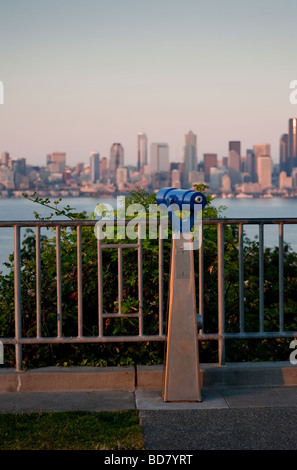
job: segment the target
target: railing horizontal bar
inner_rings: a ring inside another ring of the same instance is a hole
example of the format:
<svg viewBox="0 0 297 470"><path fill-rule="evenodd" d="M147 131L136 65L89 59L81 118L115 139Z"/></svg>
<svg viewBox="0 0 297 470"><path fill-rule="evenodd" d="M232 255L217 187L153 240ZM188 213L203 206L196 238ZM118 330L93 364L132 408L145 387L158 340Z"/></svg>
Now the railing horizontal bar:
<svg viewBox="0 0 297 470"><path fill-rule="evenodd" d="M38 338L34 337L26 338L21 338L17 340L14 338L1 338L2 344L53 344L76 343L92 343L113 342L160 341L164 341L167 337L164 335L145 335L141 336L135 335L137 336L112 336L68 337L56 338L58 337L46 337ZM297 338L297 331L288 332L286 331L281 333L277 331L275 332L225 333L225 339L231 339L276 338L274 339L283 338ZM221 335L216 333L212 334L203 333L197 335L199 341L204 341L217 340L221 339Z"/></svg>
<svg viewBox="0 0 297 470"><path fill-rule="evenodd" d="M105 318L117 318L121 317L122 318L129 317L133 317L137 318L141 315L140 311L139 313L106 313L102 314L102 317Z"/></svg>
<svg viewBox="0 0 297 470"><path fill-rule="evenodd" d="M206 225L216 225L220 223L227 225L229 224L232 225L234 224L237 225L241 224L246 225L273 224L277 224L281 223L288 224L297 224L297 218L251 218L247 219L243 218L224 218L222 219L202 219L202 223Z"/></svg>
<svg viewBox="0 0 297 470"><path fill-rule="evenodd" d="M272 332L259 331L261 332L239 333L225 333L225 337L228 339L241 339L266 338L287 338L296 337L297 339L297 331L286 331L282 332L278 331Z"/></svg>
<svg viewBox="0 0 297 470"><path fill-rule="evenodd" d="M139 248L139 244L102 244L101 247L103 249L109 249L109 248L113 249L117 248L122 249L127 249L132 248L134 249Z"/></svg>
<svg viewBox="0 0 297 470"><path fill-rule="evenodd" d="M22 338L17 342L20 344L54 344L77 343L98 343L119 342L123 342L162 341L165 339L165 336L156 335L154 336L143 335L143 336L136 335L130 336L109 336L105 336L75 337L60 337L62 338L54 337L46 337L38 338L34 337ZM17 343L14 339L12 344ZM8 344L7 340L5 344Z"/></svg>
<svg viewBox="0 0 297 470"><path fill-rule="evenodd" d="M89 226L91 227L97 224L110 226L115 225L127 225L131 220L115 220L114 221L108 220L105 221L101 220L61 220L39 221L36 220L32 221L0 221L0 227L11 227L15 226L24 227L34 227L38 226L43 227L54 227L59 226L64 227ZM232 224L254 225L261 224L277 224L281 223L286 224L297 224L297 218L224 218L218 218L210 219L206 218L201 220L204 225L216 225L219 223L227 225ZM166 225L163 220L153 221L148 218L145 221L137 220L137 224L142 225L148 225L150 223Z"/></svg>

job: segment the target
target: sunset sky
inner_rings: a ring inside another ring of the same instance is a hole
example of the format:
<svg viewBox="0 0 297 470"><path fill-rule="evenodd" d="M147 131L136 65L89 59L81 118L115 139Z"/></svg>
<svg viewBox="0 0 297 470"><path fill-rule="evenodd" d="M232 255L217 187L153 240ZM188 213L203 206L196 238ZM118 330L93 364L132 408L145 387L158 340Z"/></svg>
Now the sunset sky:
<svg viewBox="0 0 297 470"><path fill-rule="evenodd" d="M125 151L125 163L136 163L137 133L142 130L147 134L149 145L153 142L167 142L170 146L170 161L181 161L183 155L184 135L191 129L197 136L199 162L205 152L218 153L218 158L227 155L229 140L241 140L243 153L257 143L270 143L274 161L278 163L280 135L288 131L288 118L297 116L297 105L290 104L290 82L297 79L297 0L153 0L147 1L137 0L14 0L8 1L0 0L0 79L4 85L4 104L0 106L0 152L9 151L12 158L26 157L27 163L45 165L46 154L56 151L66 151L68 164L74 165L81 160L88 164L90 151L95 150L107 158L113 141L122 143Z"/></svg>

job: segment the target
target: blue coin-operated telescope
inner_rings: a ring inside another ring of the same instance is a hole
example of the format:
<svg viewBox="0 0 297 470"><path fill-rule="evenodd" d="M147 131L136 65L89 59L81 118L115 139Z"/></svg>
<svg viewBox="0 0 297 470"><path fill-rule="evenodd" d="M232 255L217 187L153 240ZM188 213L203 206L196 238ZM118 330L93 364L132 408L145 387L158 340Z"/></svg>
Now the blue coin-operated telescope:
<svg viewBox="0 0 297 470"><path fill-rule="evenodd" d="M193 241L194 235L191 231L199 212L205 207L207 201L205 195L199 192L166 187L159 190L156 197L157 203L162 209L167 209L169 219L172 225L172 230L174 234L172 238L169 295L169 306L167 327L166 358L165 376L163 382L163 398L165 402L201 401L201 391L198 338L197 336L198 330L202 328L202 320L201 315L197 315L194 262L194 245ZM185 219L185 212L189 213L189 217ZM179 213L177 217L174 212Z"/></svg>
<svg viewBox="0 0 297 470"><path fill-rule="evenodd" d="M205 195L202 193L191 190L185 190L167 187L159 190L156 196L156 201L159 206L166 206L168 210L169 219L175 232L179 231L185 233L190 231L194 224L197 213L205 207L207 201ZM189 212L188 218L181 217L177 217L173 211L179 209Z"/></svg>

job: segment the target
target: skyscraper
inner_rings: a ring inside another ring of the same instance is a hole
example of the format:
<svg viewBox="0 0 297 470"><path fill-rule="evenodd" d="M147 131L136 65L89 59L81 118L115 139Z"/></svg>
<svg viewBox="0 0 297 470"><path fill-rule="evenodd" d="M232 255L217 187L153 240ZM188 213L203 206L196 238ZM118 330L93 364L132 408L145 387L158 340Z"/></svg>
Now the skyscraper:
<svg viewBox="0 0 297 470"><path fill-rule="evenodd" d="M288 134L283 134L280 139L280 146L279 165L279 170L280 172L285 171L288 175L290 171L288 159Z"/></svg>
<svg viewBox="0 0 297 470"><path fill-rule="evenodd" d="M169 170L169 148L167 143L152 143L151 145L150 154L150 158L151 174L155 173L168 172Z"/></svg>
<svg viewBox="0 0 297 470"><path fill-rule="evenodd" d="M241 170L241 159L240 154L236 153L238 152L234 150L229 150L228 163L228 167L229 169L232 168L238 172L242 171Z"/></svg>
<svg viewBox="0 0 297 470"><path fill-rule="evenodd" d="M114 143L111 147L110 154L109 171L109 175L112 180L115 180L116 174L116 169L124 166L124 150L121 144L119 143Z"/></svg>
<svg viewBox="0 0 297 470"><path fill-rule="evenodd" d="M260 183L259 178L259 168L258 161L261 156L269 156L269 158L271 154L270 151L270 144L266 143L262 144L255 144L253 147L253 149L255 157L255 166L257 178L259 183Z"/></svg>
<svg viewBox="0 0 297 470"><path fill-rule="evenodd" d="M239 156L240 158L241 154L241 142L239 141L230 141L229 144L229 151L235 151Z"/></svg>
<svg viewBox="0 0 297 470"><path fill-rule="evenodd" d="M288 145L288 158L289 170L289 174L291 174L292 168L297 167L297 120L296 118L293 118L289 119L289 124Z"/></svg>
<svg viewBox="0 0 297 470"><path fill-rule="evenodd" d="M54 152L49 155L47 155L46 162L47 162L47 166L50 172L53 173L62 173L65 171L66 163L66 153L60 152Z"/></svg>
<svg viewBox="0 0 297 470"><path fill-rule="evenodd" d="M204 161L204 172L205 182L209 182L210 180L210 168L212 167L216 167L217 165L217 154L208 153L203 155Z"/></svg>
<svg viewBox="0 0 297 470"><path fill-rule="evenodd" d="M257 160L259 156L266 155L270 155L270 144L266 143L262 144L255 144L253 147L254 152L255 156L256 168L257 166Z"/></svg>
<svg viewBox="0 0 297 470"><path fill-rule="evenodd" d="M91 183L95 183L99 181L100 173L100 165L99 161L100 155L96 152L94 151L90 153L90 179Z"/></svg>
<svg viewBox="0 0 297 470"><path fill-rule="evenodd" d="M255 161L255 155L253 150L251 149L247 149L246 154L245 168L245 172L249 173L251 177L251 181L254 182L258 181L257 180L256 170Z"/></svg>
<svg viewBox="0 0 297 470"><path fill-rule="evenodd" d="M265 189L270 187L272 184L272 164L271 157L268 155L262 155L258 157L257 164L258 182L261 186L261 189Z"/></svg>
<svg viewBox="0 0 297 470"><path fill-rule="evenodd" d="M1 157L1 164L5 166L8 166L9 157L9 153L7 152L2 152Z"/></svg>
<svg viewBox="0 0 297 470"><path fill-rule="evenodd" d="M189 181L188 180L188 176L189 172L193 171L197 171L197 138L195 134L191 131L189 131L189 133L185 135L184 159L184 164L185 182Z"/></svg>
<svg viewBox="0 0 297 470"><path fill-rule="evenodd" d="M138 171L147 164L147 137L145 133L141 132L138 133L137 144L137 151Z"/></svg>

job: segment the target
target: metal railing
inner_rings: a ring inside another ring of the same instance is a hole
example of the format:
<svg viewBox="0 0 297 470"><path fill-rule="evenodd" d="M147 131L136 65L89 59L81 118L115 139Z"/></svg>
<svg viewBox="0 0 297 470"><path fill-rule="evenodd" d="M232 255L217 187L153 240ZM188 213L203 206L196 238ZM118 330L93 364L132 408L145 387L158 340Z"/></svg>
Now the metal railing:
<svg viewBox="0 0 297 470"><path fill-rule="evenodd" d="M144 334L143 281L143 240L141 234L141 223L138 228L138 235L136 243L104 243L104 240L97 239L98 326L98 335L84 336L83 323L84 319L83 304L82 248L82 228L89 226L94 227L98 221L93 220L55 221L0 221L0 228L9 227L14 229L14 297L15 337L1 338L2 344L13 344L15 348L15 356L16 370L22 370L22 347L28 344L97 343L120 342L164 341L166 337L165 331L164 284L164 257L163 248L164 240L161 233L162 225L158 224L158 334ZM284 326L284 224L297 224L297 219L225 219L204 219L202 223L202 233L205 226L217 226L217 331L211 333L205 332L203 327L198 333L198 341L218 340L218 363L224 365L226 340L235 339L264 338L297 338L297 331L287 331ZM41 265L41 238L40 231L42 227L51 227L55 229L56 245L56 261L57 335L49 337L42 335L42 322L41 299L42 286ZM61 273L61 228L71 227L76 229L77 271L77 335L65 336L63 330L62 290ZM277 225L279 229L279 249L278 272L279 294L279 327L277 331L264 331L264 225ZM259 230L259 331L245 331L244 266L244 225L257 225ZM36 336L22 336L22 318L21 247L21 228L35 228L36 274ZM224 228L228 225L238 226L239 328L237 332L227 332L225 326L225 281ZM123 287L123 252L126 248L137 250L138 290L138 313L122 313ZM117 295L118 311L110 313L103 310L104 287L103 282L103 250L117 250L118 274L118 290ZM104 335L104 320L108 318L127 318L132 317L138 319L138 335ZM199 276L197 287L199 312L205 320L208 314L204 310L204 250L202 237L202 246L197 252ZM125 224L125 221L116 221L120 224Z"/></svg>

